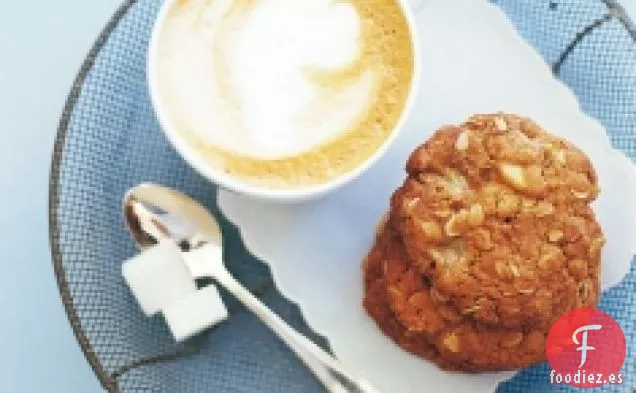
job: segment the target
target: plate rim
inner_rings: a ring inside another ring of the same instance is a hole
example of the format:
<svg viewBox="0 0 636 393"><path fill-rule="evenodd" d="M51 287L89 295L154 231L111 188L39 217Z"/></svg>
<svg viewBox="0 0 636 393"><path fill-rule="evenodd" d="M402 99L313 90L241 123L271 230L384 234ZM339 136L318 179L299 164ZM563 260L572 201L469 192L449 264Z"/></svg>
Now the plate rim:
<svg viewBox="0 0 636 393"><path fill-rule="evenodd" d="M48 216L49 238L54 273L64 308L75 337L88 363L104 389L110 393L119 392L117 380L107 371L95 352L82 326L82 322L78 316L66 277L66 271L63 261L60 242L61 238L58 216L60 190L61 184L60 177L64 154L64 149L70 122L77 102L83 89L87 77L101 51L123 18L138 0L124 0L110 17L91 46L76 75L66 99L58 125L53 148L50 168L48 194Z"/></svg>
<svg viewBox="0 0 636 393"><path fill-rule="evenodd" d="M107 371L94 350L82 326L82 322L77 313L67 280L61 249L61 232L59 226L58 213L61 182L61 170L64 156L65 144L70 122L73 116L75 107L82 92L88 75L92 69L99 54L121 21L139 0L122 0L108 20L92 44L75 77L68 94L58 124L51 159L48 186L48 217L49 243L55 277L65 312L77 342L88 363L104 389L109 393L119 393L117 377ZM608 12L612 17L620 22L636 43L636 24L617 0L598 0L608 7ZM566 48L558 63L565 62L572 48ZM574 47L582 38L579 33L572 41ZM498 0L487 0L492 4L498 6ZM555 67L554 73L558 80L559 69Z"/></svg>

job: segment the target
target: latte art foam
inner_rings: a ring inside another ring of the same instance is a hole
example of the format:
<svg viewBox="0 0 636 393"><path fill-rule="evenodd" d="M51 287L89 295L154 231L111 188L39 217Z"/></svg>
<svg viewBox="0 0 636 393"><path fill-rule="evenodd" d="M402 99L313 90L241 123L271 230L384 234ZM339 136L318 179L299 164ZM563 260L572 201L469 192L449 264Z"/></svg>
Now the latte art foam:
<svg viewBox="0 0 636 393"><path fill-rule="evenodd" d="M166 107L168 121L183 133L198 150L215 165L234 175L267 185L290 186L319 183L350 170L372 154L389 135L404 107L412 76L413 58L408 26L396 0L355 0L349 1L317 0L180 0L169 12L160 37L158 55L159 94Z"/></svg>

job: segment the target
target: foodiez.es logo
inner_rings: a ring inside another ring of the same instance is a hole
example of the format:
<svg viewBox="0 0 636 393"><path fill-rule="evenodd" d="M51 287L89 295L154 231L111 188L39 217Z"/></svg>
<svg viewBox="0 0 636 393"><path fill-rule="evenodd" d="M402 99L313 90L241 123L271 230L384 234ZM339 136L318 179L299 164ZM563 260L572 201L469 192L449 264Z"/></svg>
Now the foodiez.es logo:
<svg viewBox="0 0 636 393"><path fill-rule="evenodd" d="M560 317L552 327L546 341L546 354L550 365L552 369L550 373L550 383L560 384L565 383L576 387L587 388L595 387L607 384L623 384L623 375L620 371L626 355L626 343L624 334L619 324L609 315L599 310L591 308L572 310Z"/></svg>
<svg viewBox="0 0 636 393"><path fill-rule="evenodd" d="M587 341L588 335L587 330L599 330L603 327L600 325L585 325L575 330L572 336L572 339L575 344L579 344L577 337L578 333L582 332L582 345L576 349L581 352L581 363L579 366L580 369L585 363L588 350L594 350L595 348L587 345Z"/></svg>

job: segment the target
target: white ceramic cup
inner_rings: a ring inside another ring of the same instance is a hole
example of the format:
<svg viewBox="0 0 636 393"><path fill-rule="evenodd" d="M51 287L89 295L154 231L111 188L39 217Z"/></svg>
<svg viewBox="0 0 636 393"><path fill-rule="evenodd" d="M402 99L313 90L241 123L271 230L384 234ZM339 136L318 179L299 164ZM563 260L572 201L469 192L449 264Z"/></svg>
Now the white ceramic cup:
<svg viewBox="0 0 636 393"><path fill-rule="evenodd" d="M414 68L409 94L401 115L392 132L378 149L358 166L350 171L329 181L316 185L307 187L287 189L277 189L253 185L211 166L183 135L177 127L171 124L166 115L165 104L161 99L158 90L160 76L157 71L159 39L167 16L169 12L178 0L165 0L159 12L153 28L149 46L147 66L148 82L151 100L158 120L162 129L170 142L187 163L206 178L217 185L229 191L255 198L279 202L298 202L318 198L353 181L360 176L380 159L390 147L402 129L413 107L420 79L421 59L419 40L416 26L414 20L414 14L427 0L395 0L400 4L409 26L413 46Z"/></svg>

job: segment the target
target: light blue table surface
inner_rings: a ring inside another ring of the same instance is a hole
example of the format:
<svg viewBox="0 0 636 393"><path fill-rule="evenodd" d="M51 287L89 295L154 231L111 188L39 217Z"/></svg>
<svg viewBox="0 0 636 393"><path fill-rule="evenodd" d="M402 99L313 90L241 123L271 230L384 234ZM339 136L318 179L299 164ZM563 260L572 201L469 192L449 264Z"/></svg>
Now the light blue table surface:
<svg viewBox="0 0 636 393"><path fill-rule="evenodd" d="M121 0L0 0L0 267L0 303L2 307L0 318L0 393L89 393L102 391L75 340L63 309L54 278L49 249L47 212L48 180L51 153L58 120L74 77L94 40Z"/></svg>
<svg viewBox="0 0 636 393"><path fill-rule="evenodd" d="M0 393L89 393L101 391L99 384L85 360L74 338L62 306L54 278L49 249L47 213L48 179L51 153L58 120L73 79L85 55L99 32L119 4L121 0L0 0L0 281ZM636 0L624 0L624 6L636 17Z"/></svg>

